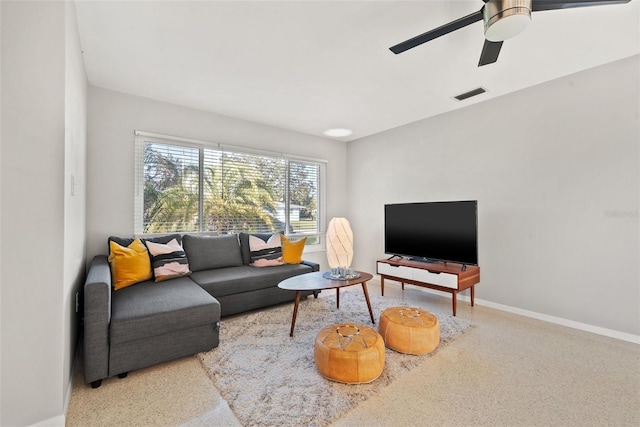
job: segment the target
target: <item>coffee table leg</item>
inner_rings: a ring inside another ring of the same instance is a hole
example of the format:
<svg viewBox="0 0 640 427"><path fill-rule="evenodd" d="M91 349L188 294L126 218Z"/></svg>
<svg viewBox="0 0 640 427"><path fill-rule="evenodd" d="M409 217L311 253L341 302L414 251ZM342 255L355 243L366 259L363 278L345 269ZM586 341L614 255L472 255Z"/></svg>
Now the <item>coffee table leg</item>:
<svg viewBox="0 0 640 427"><path fill-rule="evenodd" d="M367 282L363 282L362 285L363 290L367 304L370 315L371 320L374 325L375 323L375 322L371 306L367 288L366 283Z"/></svg>
<svg viewBox="0 0 640 427"><path fill-rule="evenodd" d="M296 295L292 320L290 333L290 337L294 336L293 335L296 320L298 308L300 300L301 291L296 291Z"/></svg>
<svg viewBox="0 0 640 427"><path fill-rule="evenodd" d="M340 292L339 288L336 288L336 296L337 308L339 309L340 296Z"/></svg>

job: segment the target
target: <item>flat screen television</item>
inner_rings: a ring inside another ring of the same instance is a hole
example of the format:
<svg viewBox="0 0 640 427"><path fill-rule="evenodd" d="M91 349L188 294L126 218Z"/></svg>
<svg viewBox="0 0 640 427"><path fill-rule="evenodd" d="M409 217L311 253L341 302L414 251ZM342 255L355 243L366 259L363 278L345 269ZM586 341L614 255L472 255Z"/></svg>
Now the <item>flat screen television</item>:
<svg viewBox="0 0 640 427"><path fill-rule="evenodd" d="M477 236L477 201L449 201L445 202L434 202L391 204L385 205L385 221L384 225L385 253L397 256L409 257L414 260L432 262L442 261L473 265L478 265Z"/></svg>

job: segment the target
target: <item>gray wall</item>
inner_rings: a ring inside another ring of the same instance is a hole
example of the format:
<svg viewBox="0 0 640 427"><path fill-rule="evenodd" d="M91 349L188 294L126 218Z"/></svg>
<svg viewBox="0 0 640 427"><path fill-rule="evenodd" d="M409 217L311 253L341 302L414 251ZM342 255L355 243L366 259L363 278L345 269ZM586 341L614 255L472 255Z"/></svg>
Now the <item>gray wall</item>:
<svg viewBox="0 0 640 427"><path fill-rule="evenodd" d="M345 143L223 116L94 87L89 89L88 199L87 208L88 258L107 252L107 239L109 235L131 236L134 231L134 130L138 130L231 145L291 154L327 160L327 217L346 215L346 147ZM305 253L305 259L326 264L325 252Z"/></svg>
<svg viewBox="0 0 640 427"><path fill-rule="evenodd" d="M2 103L1 232L2 236L1 307L1 425L20 426L43 420L62 419L69 394L78 330L75 311L75 296L84 273L85 211L84 181L86 134L86 84L73 2L11 2L3 1L1 5L2 31ZM73 173L76 186L71 196L70 178Z"/></svg>
<svg viewBox="0 0 640 427"><path fill-rule="evenodd" d="M640 335L639 220L638 216L640 185L639 166L640 56L630 58L352 142L348 144L349 174L349 216L353 225L356 245L354 266L367 270L375 270L375 260L384 256L383 231L383 206L387 203L477 199L479 204L479 260L481 268L481 282L476 288L476 297L490 302L630 334Z"/></svg>

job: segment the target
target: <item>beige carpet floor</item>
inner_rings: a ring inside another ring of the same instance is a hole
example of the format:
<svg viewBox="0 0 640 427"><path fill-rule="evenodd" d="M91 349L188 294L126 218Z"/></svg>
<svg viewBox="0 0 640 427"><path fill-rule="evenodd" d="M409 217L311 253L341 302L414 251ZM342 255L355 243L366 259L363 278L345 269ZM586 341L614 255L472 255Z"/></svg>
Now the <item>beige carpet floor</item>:
<svg viewBox="0 0 640 427"><path fill-rule="evenodd" d="M417 426L426 425L451 426L640 426L640 345L630 343L511 314L481 306L471 307L465 301L458 301L458 316L470 320L475 327L452 344L441 349L427 363L412 371L335 422L333 426ZM68 426L235 426L240 425L204 371L198 359L193 356L131 373L126 379L113 378L105 380L100 388L94 390L83 383L81 362L77 370L66 420ZM432 307L449 308L451 299L408 286L404 292L390 282L385 288L385 294L428 309ZM368 291L379 293L378 281L371 281ZM342 291L362 291L355 288Z"/></svg>

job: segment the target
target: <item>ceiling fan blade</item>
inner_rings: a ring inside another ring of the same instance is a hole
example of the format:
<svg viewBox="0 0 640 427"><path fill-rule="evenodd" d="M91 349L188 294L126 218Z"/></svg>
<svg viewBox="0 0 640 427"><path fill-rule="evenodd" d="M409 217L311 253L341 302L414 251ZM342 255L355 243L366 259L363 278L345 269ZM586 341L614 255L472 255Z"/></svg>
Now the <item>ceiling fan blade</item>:
<svg viewBox="0 0 640 427"><path fill-rule="evenodd" d="M532 11L539 11L573 8L592 6L596 6L628 3L631 0L566 0L562 1L558 0L532 0Z"/></svg>
<svg viewBox="0 0 640 427"><path fill-rule="evenodd" d="M485 39L481 55L479 62L478 67L493 63L497 61L498 57L503 41L495 42L490 41Z"/></svg>
<svg viewBox="0 0 640 427"><path fill-rule="evenodd" d="M482 9L479 11L471 14L419 35L391 47L390 49L393 53L398 54L434 39L459 29L476 22L481 21L483 18Z"/></svg>

